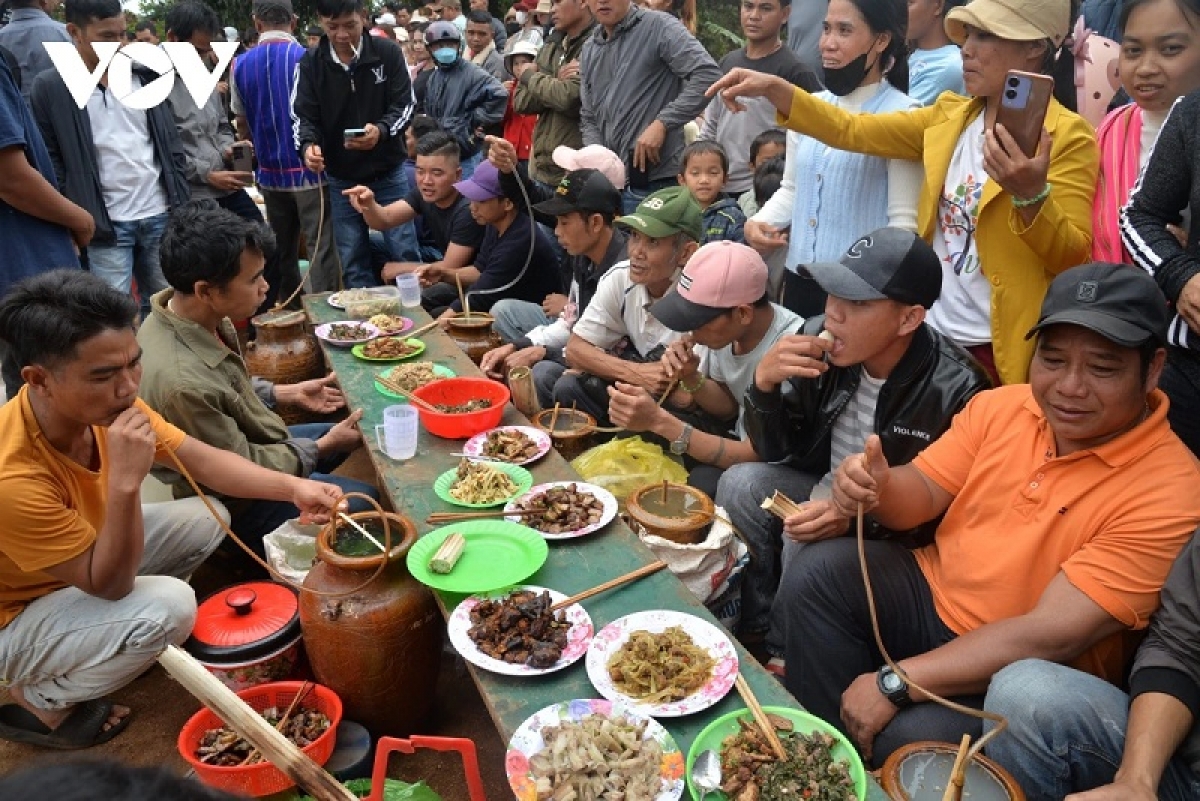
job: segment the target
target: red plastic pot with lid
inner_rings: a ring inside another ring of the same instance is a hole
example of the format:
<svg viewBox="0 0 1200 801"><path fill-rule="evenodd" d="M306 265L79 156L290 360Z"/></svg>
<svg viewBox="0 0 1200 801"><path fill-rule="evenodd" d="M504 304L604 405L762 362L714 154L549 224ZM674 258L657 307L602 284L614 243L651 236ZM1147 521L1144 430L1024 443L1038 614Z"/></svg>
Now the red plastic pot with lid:
<svg viewBox="0 0 1200 801"><path fill-rule="evenodd" d="M290 677L298 661L301 635L298 598L293 590L283 585L270 582L251 582L231 586L214 593L199 605L196 623L184 648L234 692L269 682L285 680Z"/></svg>

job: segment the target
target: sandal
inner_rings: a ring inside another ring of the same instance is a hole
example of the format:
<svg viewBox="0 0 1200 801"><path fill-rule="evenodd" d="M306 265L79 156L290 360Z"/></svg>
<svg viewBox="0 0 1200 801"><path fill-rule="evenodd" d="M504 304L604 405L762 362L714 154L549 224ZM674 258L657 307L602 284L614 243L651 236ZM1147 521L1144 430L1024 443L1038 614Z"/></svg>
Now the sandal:
<svg viewBox="0 0 1200 801"><path fill-rule="evenodd" d="M20 743L58 750L79 750L110 741L126 728L132 714L128 714L117 724L106 730L104 725L112 715L113 703L106 699L95 699L77 704L66 719L56 729L50 729L29 711L15 704L0 705L0 739Z"/></svg>

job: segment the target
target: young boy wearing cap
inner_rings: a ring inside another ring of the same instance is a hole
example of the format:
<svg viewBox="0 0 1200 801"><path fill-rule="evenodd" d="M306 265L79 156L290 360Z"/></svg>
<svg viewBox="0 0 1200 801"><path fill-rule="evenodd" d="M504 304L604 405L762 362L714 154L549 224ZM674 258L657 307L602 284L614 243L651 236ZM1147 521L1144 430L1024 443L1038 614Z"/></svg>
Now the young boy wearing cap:
<svg viewBox="0 0 1200 801"><path fill-rule="evenodd" d="M847 533L850 520L828 499L834 471L845 457L860 450L868 435L880 434L890 461L905 464L949 427L953 417L972 396L991 385L985 373L965 351L924 323L926 311L939 298L942 269L933 250L912 232L884 227L853 243L840 262L809 265L813 277L828 295L825 315L809 319L800 334L780 338L758 365L743 402L745 430L762 463L736 465L722 476L716 497L758 557L749 565L743 587L742 637L751 643L762 637L779 670L786 632L772 609L782 565L784 570L802 544ZM802 512L781 523L759 505L777 489L802 505ZM871 536L929 536L932 532L882 531L872 523ZM832 339L818 337L824 329Z"/></svg>
<svg viewBox="0 0 1200 801"><path fill-rule="evenodd" d="M445 317L464 310L458 296L457 283L467 288L467 301L472 311L486 312L501 298L512 298L538 303L549 294L564 290L553 247L545 235L518 204L520 200L507 196L500 185L498 172L491 162L479 163L472 178L454 184L456 190L469 201L471 214L476 222L487 227L474 264L454 270L428 265L416 271L425 289L422 304L434 317Z"/></svg>
<svg viewBox="0 0 1200 801"><path fill-rule="evenodd" d="M683 408L696 407L718 420L737 420L735 439L693 430L692 426L659 406L645 389L619 381L609 388L609 415L613 422L631 431L648 431L667 439L673 454L690 457L700 463L692 469L688 482L715 497L721 471L735 464L758 460L752 444L742 435L741 402L760 360L782 335L796 331L803 322L797 315L768 301L768 267L753 249L734 242L715 242L700 247L684 269L676 286L651 308L651 314L668 329L692 335L671 343L663 357L663 367L677 382ZM693 348L692 343L708 350L703 359Z"/></svg>
<svg viewBox="0 0 1200 801"><path fill-rule="evenodd" d="M535 206L535 214L555 219L555 234L568 256L566 267L570 275L570 288L559 312L551 317L548 307L557 296L550 296L540 305L512 299L501 300L492 309L497 334L508 343L485 354L480 366L489 375L500 379L516 366L532 367L540 403L545 406L552 404L553 386L565 370L563 351L572 328L595 294L599 281L614 265L626 259L626 235L613 226L622 204L620 193L604 175L597 170L584 169L567 172L554 197Z"/></svg>
<svg viewBox="0 0 1200 801"><path fill-rule="evenodd" d="M948 430L907 465L890 466L876 436L837 469L832 496L840 514L854 516L860 507L892 531L935 523L934 542L913 552L886 540L865 543L883 636L901 671L883 667L871 637L863 592L845 591L860 566L852 537L814 543L797 554L784 573L777 604L787 638L788 686L808 711L840 724L876 764L898 745L918 739L952 741L980 731L980 722L929 703L924 690L979 706L997 671L1027 657L1071 665L1110 682L1121 680L1132 645L1130 630L1143 629L1159 605L1160 591L1175 557L1200 523L1200 466L1167 424L1167 398L1156 386L1165 359L1168 307L1152 277L1123 265L1089 264L1067 270L1053 280L1028 337L1037 338L1028 385L1008 386L973 397ZM1053 688L1028 686L1021 689L1021 705L1036 703L1033 692Z"/></svg>
<svg viewBox="0 0 1200 801"><path fill-rule="evenodd" d="M667 345L681 336L650 316L650 305L669 291L684 265L695 251L702 233L702 212L691 195L684 187L672 187L653 193L639 204L635 213L617 219L617 224L628 230L628 263L614 267L601 279L591 302L577 321L565 349L566 361L571 368L554 383L553 401L575 406L608 425L608 385L617 380L646 389L658 398L671 381L660 360Z"/></svg>

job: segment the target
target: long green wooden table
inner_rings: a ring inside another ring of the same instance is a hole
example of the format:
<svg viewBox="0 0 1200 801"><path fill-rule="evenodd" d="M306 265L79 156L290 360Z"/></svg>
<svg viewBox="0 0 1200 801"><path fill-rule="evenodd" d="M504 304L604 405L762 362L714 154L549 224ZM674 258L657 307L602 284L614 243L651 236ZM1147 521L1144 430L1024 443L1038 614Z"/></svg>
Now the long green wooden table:
<svg viewBox="0 0 1200 801"><path fill-rule="evenodd" d="M421 429L416 458L398 463L379 450L373 428L382 422L383 409L398 402L379 393L374 386L374 377L396 364L359 360L347 349L321 344L329 366L335 371L350 408L364 410L361 426L373 466L396 510L410 517L422 535L431 529L424 519L434 511L462 511L440 500L431 489L436 476L458 464L463 441L441 439ZM571 595L654 561L654 555L619 518L599 532L574 540L550 542L548 561L527 581ZM568 699L598 697L581 660L563 671L535 678L509 677L483 671L468 663L468 667L501 737L506 741L527 717L545 706ZM624 615L643 610L666 609L686 612L716 623L711 614L674 575L665 570L592 598L584 602L597 631ZM660 719L686 755L697 734L716 717L745 707L734 690L721 701L705 711L684 717ZM762 704L800 707L795 699L734 640L743 674ZM478 369L444 332L437 329L421 337L428 349L418 358L449 367L459 376L481 375ZM553 450L529 468L536 483L579 478L567 462ZM346 319L343 312L328 305L326 294L305 297L305 306L314 324ZM508 426L529 422L509 403L502 422ZM437 592L444 612L452 610L464 596ZM431 320L421 309L407 309L402 312L420 326ZM868 799L887 798L872 780Z"/></svg>

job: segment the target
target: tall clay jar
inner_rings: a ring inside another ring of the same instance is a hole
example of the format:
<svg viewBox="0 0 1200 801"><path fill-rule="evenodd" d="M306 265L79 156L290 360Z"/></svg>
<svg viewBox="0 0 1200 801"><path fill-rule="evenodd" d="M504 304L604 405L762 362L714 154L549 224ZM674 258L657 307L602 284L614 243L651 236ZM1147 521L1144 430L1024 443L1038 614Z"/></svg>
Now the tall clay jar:
<svg viewBox="0 0 1200 801"><path fill-rule="evenodd" d="M323 363L318 343L309 331L304 313L299 311L269 312L253 318L257 338L248 344L244 356L247 368L251 374L279 384L292 384L324 376ZM309 415L301 409L281 405L277 411L289 425L309 420Z"/></svg>
<svg viewBox="0 0 1200 801"><path fill-rule="evenodd" d="M434 703L439 672L444 625L432 592L409 575L404 558L418 536L410 519L387 512L393 546L381 575L351 594L344 594L369 580L385 556L346 557L333 550L334 525L326 526L317 537L317 562L305 578L300 601L300 621L307 654L316 680L336 692L342 701L346 718L364 724L374 736L406 736L421 731ZM377 511L352 515L357 521L379 520Z"/></svg>

